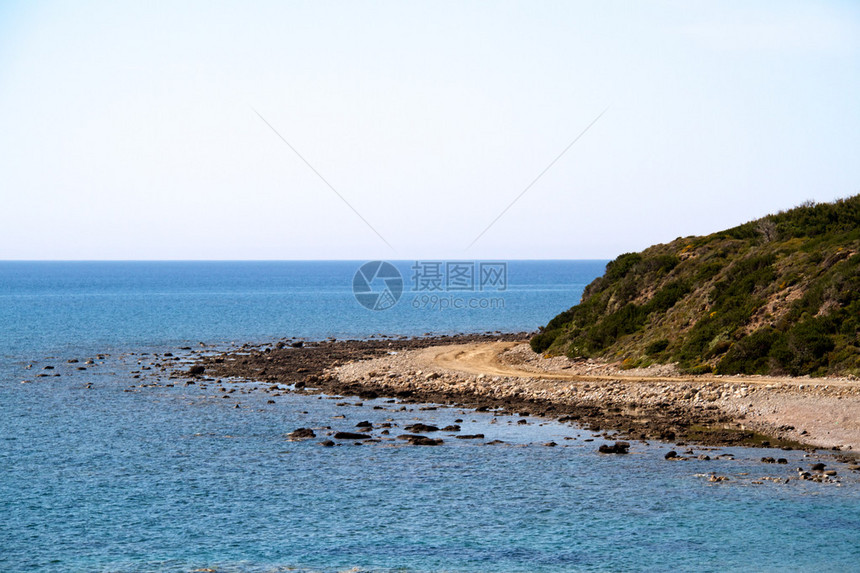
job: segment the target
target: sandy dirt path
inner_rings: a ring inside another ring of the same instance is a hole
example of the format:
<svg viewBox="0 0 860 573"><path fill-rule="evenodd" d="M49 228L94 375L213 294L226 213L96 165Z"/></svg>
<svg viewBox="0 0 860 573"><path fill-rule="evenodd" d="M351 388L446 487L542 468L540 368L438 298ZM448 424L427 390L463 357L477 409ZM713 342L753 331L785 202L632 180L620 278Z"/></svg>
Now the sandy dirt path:
<svg viewBox="0 0 860 573"><path fill-rule="evenodd" d="M755 376L629 376L620 371L607 374L591 375L583 373L583 365L563 360L546 360L533 353L523 364L512 363L510 351L518 349L521 355L530 353L521 342L491 342L433 347L418 351L416 362L429 370L438 369L470 376L502 377L556 382L554 389L591 383L621 383L641 393L651 388L683 386L701 389L716 389L720 398L711 398L713 404L734 417L754 423L763 423L773 427L793 427L788 433L795 439L825 447L837 446L845 449L860 449L860 382L846 379ZM743 391L721 392L719 388L743 389Z"/></svg>
<svg viewBox="0 0 860 573"><path fill-rule="evenodd" d="M841 379L819 378L801 378L762 376L749 377L743 376L635 376L618 373L598 375L583 374L577 371L566 372L562 369L553 369L539 370L508 363L502 357L504 353L522 344L521 342L492 342L458 345L432 347L423 352L428 365L476 375L520 377L576 381L612 381L686 383L730 383L741 384L837 387L855 388L860 386L858 382Z"/></svg>

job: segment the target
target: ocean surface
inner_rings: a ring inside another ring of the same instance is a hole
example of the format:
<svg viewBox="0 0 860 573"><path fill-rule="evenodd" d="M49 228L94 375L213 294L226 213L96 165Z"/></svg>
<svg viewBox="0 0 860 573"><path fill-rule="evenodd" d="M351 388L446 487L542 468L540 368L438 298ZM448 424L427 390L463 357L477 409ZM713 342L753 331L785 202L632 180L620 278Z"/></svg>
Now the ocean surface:
<svg viewBox="0 0 860 573"><path fill-rule="evenodd" d="M733 453L735 460L667 462L662 455L676 444L633 443L627 457L597 454L602 439L574 426L549 421L446 408L431 410L379 400L288 394L275 398L249 390L255 384L223 384L237 390L233 394L176 383L159 374L156 366L166 351L180 356L250 342L264 343L285 337L313 339L533 330L578 301L585 285L603 272L606 261L465 262L450 266L394 262L402 283L374 267L348 262L0 262L0 571L149 572L338 572L778 571L860 571L860 482L848 472L839 471L840 485L795 481L796 468L820 460L842 470L826 453L728 448L693 453ZM315 440L291 443L285 435L298 427L351 431L359 421L446 425L460 419L463 433L484 433L485 441L450 439L439 447L410 447L391 442L324 448ZM366 287L381 297L360 299L384 310L368 310L353 293ZM778 455L789 460L787 465L761 464L760 457ZM712 472L730 478L720 484L707 481Z"/></svg>

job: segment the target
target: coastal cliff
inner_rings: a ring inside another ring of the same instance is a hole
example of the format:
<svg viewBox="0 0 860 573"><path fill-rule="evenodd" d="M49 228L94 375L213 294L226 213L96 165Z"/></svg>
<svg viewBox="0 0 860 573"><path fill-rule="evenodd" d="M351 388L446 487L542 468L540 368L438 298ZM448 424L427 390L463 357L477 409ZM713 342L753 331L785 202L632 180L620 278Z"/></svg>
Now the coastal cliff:
<svg viewBox="0 0 860 573"><path fill-rule="evenodd" d="M687 373L799 375L860 375L860 195L830 203L807 204L706 236L679 238L669 243L652 246L639 253L625 253L609 263L604 274L586 287L580 303L552 319L530 342L532 349L549 356L565 355L571 358L597 358L620 363L623 368L643 367L656 363L675 363Z"/></svg>

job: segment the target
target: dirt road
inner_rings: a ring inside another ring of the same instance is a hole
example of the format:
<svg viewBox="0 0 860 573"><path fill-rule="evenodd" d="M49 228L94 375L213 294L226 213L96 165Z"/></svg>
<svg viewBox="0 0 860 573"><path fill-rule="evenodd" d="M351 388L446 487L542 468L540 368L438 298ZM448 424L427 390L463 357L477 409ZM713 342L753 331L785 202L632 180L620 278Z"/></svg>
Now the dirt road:
<svg viewBox="0 0 860 573"><path fill-rule="evenodd" d="M823 378L803 378L760 376L719 376L707 375L691 376L629 375L620 370L607 374L585 374L574 363L557 368L546 366L535 366L534 362L539 362L537 355L532 361L522 364L514 364L504 358L507 352L525 344L521 342L495 342L432 347L422 352L428 366L477 375L519 377L575 381L611 381L681 383L693 383L698 384L715 383L724 384L728 382L735 384L776 385L860 388L860 382L841 379Z"/></svg>

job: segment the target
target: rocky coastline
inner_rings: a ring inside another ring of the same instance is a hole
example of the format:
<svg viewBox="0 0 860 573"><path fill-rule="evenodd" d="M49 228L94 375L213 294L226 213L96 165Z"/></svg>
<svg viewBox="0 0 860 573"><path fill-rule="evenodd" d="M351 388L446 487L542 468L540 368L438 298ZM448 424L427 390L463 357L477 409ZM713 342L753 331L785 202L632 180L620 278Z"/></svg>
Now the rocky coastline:
<svg viewBox="0 0 860 573"><path fill-rule="evenodd" d="M853 456L854 444L831 443L777 418L756 415L754 404L777 400L821 400L857 402L860 392L854 385L818 385L812 392L810 383L787 385L751 383L747 380L677 377L671 372L638 372L635 380L625 379L630 373L597 363L559 364L560 358L546 360L527 349L525 333L491 334L408 338L382 336L365 340L331 340L311 342L288 339L265 345L246 345L229 351L199 355L190 369L173 374L208 380L251 380L269 385L263 390L274 395L290 392L396 399L401 403L430 403L492 411L500 415L531 415L571 423L612 440L662 440L680 446L691 444L714 446L742 445L791 449L828 448ZM437 360L440 350L503 343L507 349L500 355L504 362L517 366L520 376L491 375L461 371ZM582 379L568 380L553 379L559 371L581 375Z"/></svg>

